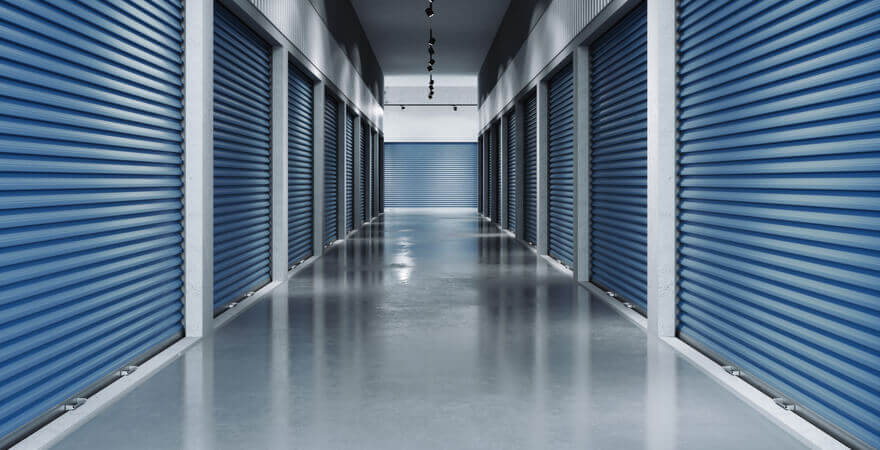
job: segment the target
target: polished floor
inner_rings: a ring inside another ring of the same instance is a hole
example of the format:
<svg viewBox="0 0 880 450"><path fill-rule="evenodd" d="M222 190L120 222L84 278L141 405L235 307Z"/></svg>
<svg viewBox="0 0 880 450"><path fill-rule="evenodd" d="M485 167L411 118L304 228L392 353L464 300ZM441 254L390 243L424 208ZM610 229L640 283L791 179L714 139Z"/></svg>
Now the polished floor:
<svg viewBox="0 0 880 450"><path fill-rule="evenodd" d="M651 338L601 300L493 226L469 213L387 213L321 258L221 329L59 443L61 449L569 449L773 449L802 448L797 441L676 354L664 342Z"/></svg>

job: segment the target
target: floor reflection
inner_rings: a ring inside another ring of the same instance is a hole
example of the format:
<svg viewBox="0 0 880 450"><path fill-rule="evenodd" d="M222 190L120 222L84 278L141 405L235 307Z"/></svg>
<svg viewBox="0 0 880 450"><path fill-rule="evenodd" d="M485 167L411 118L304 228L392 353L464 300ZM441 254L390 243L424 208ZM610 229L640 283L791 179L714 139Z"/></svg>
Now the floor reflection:
<svg viewBox="0 0 880 450"><path fill-rule="evenodd" d="M230 323L62 442L59 448L342 448L347 449L450 448L609 448L613 449L732 448L801 448L796 441L682 359L664 343L650 338L603 302L497 228L469 213L397 214L384 215L308 267Z"/></svg>

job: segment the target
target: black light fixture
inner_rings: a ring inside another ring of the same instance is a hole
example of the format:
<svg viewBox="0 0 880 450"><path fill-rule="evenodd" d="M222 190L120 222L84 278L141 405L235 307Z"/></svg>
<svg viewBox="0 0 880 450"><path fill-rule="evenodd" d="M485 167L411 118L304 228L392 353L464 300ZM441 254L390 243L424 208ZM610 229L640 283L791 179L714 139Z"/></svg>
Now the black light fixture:
<svg viewBox="0 0 880 450"><path fill-rule="evenodd" d="M429 72L433 71L433 68L430 64L429 66L428 64L427 69Z"/></svg>
<svg viewBox="0 0 880 450"><path fill-rule="evenodd" d="M435 54L435 50L434 50L433 46L429 46L428 49L428 51L429 55L433 55Z"/></svg>
<svg viewBox="0 0 880 450"><path fill-rule="evenodd" d="M429 64L432 65L434 65L436 62L434 58L432 56L429 60Z"/></svg>
<svg viewBox="0 0 880 450"><path fill-rule="evenodd" d="M432 7L433 3L433 1L429 1L428 3L428 7L425 10L425 12L428 18L434 17L435 13Z"/></svg>
<svg viewBox="0 0 880 450"><path fill-rule="evenodd" d="M401 110L405 110L406 108L406 106L405 105L401 105Z"/></svg>
<svg viewBox="0 0 880 450"><path fill-rule="evenodd" d="M428 45L429 47L433 47L435 45L436 41L436 39L434 38L432 29L430 29L429 32L429 36Z"/></svg>
<svg viewBox="0 0 880 450"><path fill-rule="evenodd" d="M458 111L458 107L455 105L453 105L453 111Z"/></svg>

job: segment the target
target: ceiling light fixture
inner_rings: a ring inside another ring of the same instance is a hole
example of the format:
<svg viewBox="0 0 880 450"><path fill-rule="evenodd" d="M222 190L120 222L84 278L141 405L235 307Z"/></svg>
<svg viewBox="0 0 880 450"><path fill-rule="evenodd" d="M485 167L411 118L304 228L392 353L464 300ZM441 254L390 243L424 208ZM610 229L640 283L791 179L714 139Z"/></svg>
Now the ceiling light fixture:
<svg viewBox="0 0 880 450"><path fill-rule="evenodd" d="M405 110L406 108L406 106L405 105L401 105L401 110Z"/></svg>
<svg viewBox="0 0 880 450"><path fill-rule="evenodd" d="M436 62L434 58L432 56L429 60L429 64L432 65L434 65Z"/></svg>
<svg viewBox="0 0 880 450"><path fill-rule="evenodd" d="M429 47L433 47L435 45L436 41L436 39L434 38L432 29L430 29L429 32L429 36L428 45Z"/></svg>
<svg viewBox="0 0 880 450"><path fill-rule="evenodd" d="M435 14L435 13L432 7L433 3L432 1L429 1L428 6L425 10L425 12L428 18L432 18Z"/></svg>
<svg viewBox="0 0 880 450"><path fill-rule="evenodd" d="M455 105L453 105L453 111L458 111L458 107Z"/></svg>
<svg viewBox="0 0 880 450"><path fill-rule="evenodd" d="M430 64L429 66L428 64L427 69L429 72L433 71L433 68Z"/></svg>

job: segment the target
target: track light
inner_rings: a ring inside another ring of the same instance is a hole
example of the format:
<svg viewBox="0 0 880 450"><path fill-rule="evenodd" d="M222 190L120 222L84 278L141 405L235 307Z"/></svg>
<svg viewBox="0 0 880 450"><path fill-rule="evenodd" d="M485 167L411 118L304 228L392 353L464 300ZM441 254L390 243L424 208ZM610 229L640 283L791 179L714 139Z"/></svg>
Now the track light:
<svg viewBox="0 0 880 450"><path fill-rule="evenodd" d="M430 65L434 65L436 62L434 58L433 57L429 59L429 63Z"/></svg>
<svg viewBox="0 0 880 450"><path fill-rule="evenodd" d="M406 106L405 105L401 105L401 110L405 110L406 108Z"/></svg>
<svg viewBox="0 0 880 450"><path fill-rule="evenodd" d="M427 8L426 7L425 12L428 18L434 17L435 13L432 7L432 2L429 2L429 4Z"/></svg>
<svg viewBox="0 0 880 450"><path fill-rule="evenodd" d="M453 105L453 111L458 111L458 107L455 105Z"/></svg>
<svg viewBox="0 0 880 450"><path fill-rule="evenodd" d="M432 28L430 31L429 29L429 38L428 45L429 47L433 47L435 45L436 41L435 37L434 39Z"/></svg>
<svg viewBox="0 0 880 450"><path fill-rule="evenodd" d="M433 55L435 54L435 50L434 50L433 46L429 46L428 49L428 51L429 55Z"/></svg>
<svg viewBox="0 0 880 450"><path fill-rule="evenodd" d="M428 64L427 69L429 72L433 71L433 68L430 64L429 66Z"/></svg>

